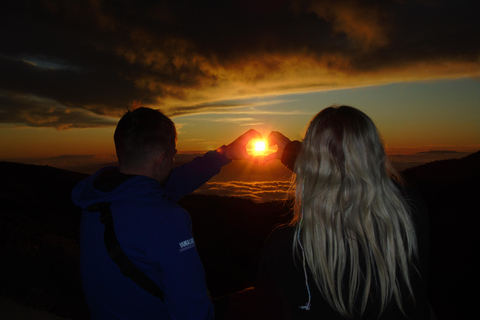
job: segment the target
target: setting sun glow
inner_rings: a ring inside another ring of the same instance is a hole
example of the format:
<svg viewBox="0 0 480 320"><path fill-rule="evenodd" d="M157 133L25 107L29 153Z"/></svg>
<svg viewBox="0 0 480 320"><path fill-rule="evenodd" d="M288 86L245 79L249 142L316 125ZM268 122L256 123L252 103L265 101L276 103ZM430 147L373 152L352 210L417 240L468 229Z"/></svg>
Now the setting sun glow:
<svg viewBox="0 0 480 320"><path fill-rule="evenodd" d="M257 156L265 156L271 153L277 151L268 147L268 144L266 140L261 139L257 139L250 142L248 148L247 146L247 150L250 155Z"/></svg>
<svg viewBox="0 0 480 320"><path fill-rule="evenodd" d="M259 140L255 142L254 146L254 150L257 152L262 152L266 150L266 145L265 141L261 140Z"/></svg>

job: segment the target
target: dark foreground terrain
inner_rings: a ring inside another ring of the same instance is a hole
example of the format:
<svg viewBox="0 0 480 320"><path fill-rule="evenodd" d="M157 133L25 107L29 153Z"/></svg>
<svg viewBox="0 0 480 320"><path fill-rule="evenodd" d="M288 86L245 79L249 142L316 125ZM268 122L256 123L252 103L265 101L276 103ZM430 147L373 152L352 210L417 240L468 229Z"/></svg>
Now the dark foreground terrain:
<svg viewBox="0 0 480 320"><path fill-rule="evenodd" d="M24 305L47 311L63 317L74 319L88 319L88 312L82 295L78 269L78 226L81 212L70 201L71 188L86 175L49 167L0 162L0 295ZM480 213L480 151L463 159L438 161L407 170L403 174L407 182L419 190L429 207L431 232L430 269L430 295L431 303L438 319L470 319L475 307L478 294L480 262L480 228L475 219ZM209 289L220 312L224 306L222 297L252 286L256 267L262 245L271 230L288 219L290 210L289 205L283 202L257 203L239 198L191 195L182 200L181 204L192 216L197 247L205 267Z"/></svg>

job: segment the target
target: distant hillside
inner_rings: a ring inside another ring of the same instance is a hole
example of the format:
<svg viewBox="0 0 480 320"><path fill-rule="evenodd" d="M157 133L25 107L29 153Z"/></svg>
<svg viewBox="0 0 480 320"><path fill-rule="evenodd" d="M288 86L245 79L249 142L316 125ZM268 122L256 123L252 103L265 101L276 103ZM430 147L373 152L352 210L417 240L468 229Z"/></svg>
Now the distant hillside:
<svg viewBox="0 0 480 320"><path fill-rule="evenodd" d="M19 214L41 223L47 224L57 232L61 234L71 235L78 227L76 221L72 221L71 212L74 207L70 199L70 194L72 189L76 183L86 176L85 174L62 170L47 166L39 166L5 162L0 162L0 200L2 204L2 213Z"/></svg>
<svg viewBox="0 0 480 320"><path fill-rule="evenodd" d="M402 174L407 180L416 184L423 184L427 183L432 184L439 183L445 185L453 183L460 182L471 179L478 176L480 173L480 151L478 151L460 159L439 160L404 170Z"/></svg>
<svg viewBox="0 0 480 320"><path fill-rule="evenodd" d="M403 171L405 180L419 190L427 204L430 216L430 282L431 301L437 314L438 319L471 319L470 315L476 313L474 309L480 280L479 269L480 271L480 227L477 222L480 211L480 151L463 158L437 161Z"/></svg>
<svg viewBox="0 0 480 320"><path fill-rule="evenodd" d="M85 319L88 314L81 290L78 269L78 245L77 240L80 212L70 200L70 193L74 185L85 175L44 166L27 165L15 163L0 162L0 255L2 259L0 266L0 294L31 306L75 319Z"/></svg>
<svg viewBox="0 0 480 320"><path fill-rule="evenodd" d="M39 166L0 162L0 255L2 259L0 266L0 294L39 308L73 319L88 319L88 313L82 296L78 271L78 227L80 212L70 201L70 193L74 185L87 175L45 166ZM480 210L479 196L480 192L480 151L462 159L438 161L404 171L403 175L408 182L420 191L427 203L430 212L431 232L431 266L430 283L431 301L436 311L438 319L467 319L466 315L473 309L479 281L480 257L479 227L474 221ZM258 204L246 199L198 195L190 195L179 202L192 216L194 231L199 252L205 267L209 289L215 297L251 286L262 244L272 229L289 218L290 207L287 203L275 202Z"/></svg>

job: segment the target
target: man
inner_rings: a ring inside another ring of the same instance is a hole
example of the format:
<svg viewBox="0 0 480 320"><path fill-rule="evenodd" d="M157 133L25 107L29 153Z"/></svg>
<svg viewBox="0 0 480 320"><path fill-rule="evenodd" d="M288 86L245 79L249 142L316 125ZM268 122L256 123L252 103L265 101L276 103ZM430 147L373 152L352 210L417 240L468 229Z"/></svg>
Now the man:
<svg viewBox="0 0 480 320"><path fill-rule="evenodd" d="M147 108L139 108L127 112L118 123L114 136L119 168L113 167L104 168L78 184L71 193L74 203L82 208L82 216L80 232L80 263L83 288L92 319L213 319L213 307L208 295L203 267L196 250L191 228L191 220L187 212L175 202L195 190L219 172L223 166L234 160L250 159L245 147L249 140L261 135L252 129L227 146L223 146L174 169L174 156L176 152L176 131L173 122L159 111ZM109 204L114 230L120 248L134 265L157 285L163 293L163 299L149 293L129 277L124 276L116 262L108 254L104 234L107 227L102 210L94 206L100 203Z"/></svg>

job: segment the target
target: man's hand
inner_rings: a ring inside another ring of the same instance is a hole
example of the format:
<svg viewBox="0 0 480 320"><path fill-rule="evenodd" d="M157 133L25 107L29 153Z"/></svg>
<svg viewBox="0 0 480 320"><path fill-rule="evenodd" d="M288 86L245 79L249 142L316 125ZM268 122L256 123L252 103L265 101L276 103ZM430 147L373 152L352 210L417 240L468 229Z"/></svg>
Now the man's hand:
<svg viewBox="0 0 480 320"><path fill-rule="evenodd" d="M254 158L247 153L246 146L249 141L254 138L261 139L261 134L253 129L251 129L245 133L224 148L224 152L227 158L233 160L250 160Z"/></svg>
<svg viewBox="0 0 480 320"><path fill-rule="evenodd" d="M281 160L282 156L284 150L286 145L291 142L291 140L278 131L272 131L268 137L267 142L268 140L269 147L276 145L277 145L278 148L276 152L271 154L267 155L264 160L264 164L271 160L277 159Z"/></svg>

